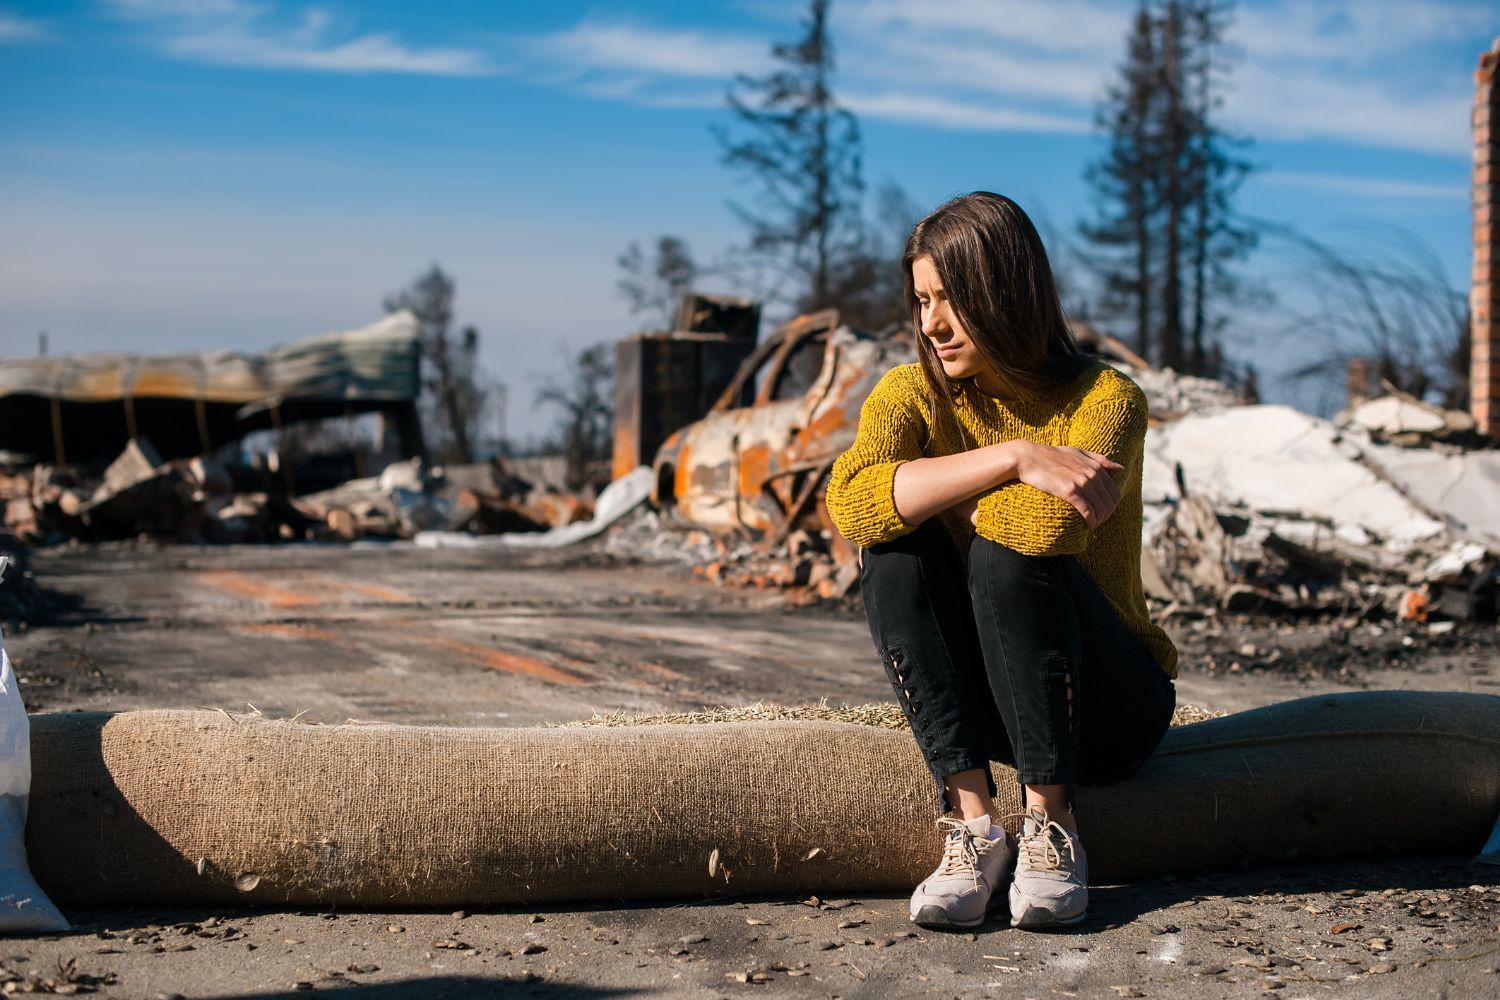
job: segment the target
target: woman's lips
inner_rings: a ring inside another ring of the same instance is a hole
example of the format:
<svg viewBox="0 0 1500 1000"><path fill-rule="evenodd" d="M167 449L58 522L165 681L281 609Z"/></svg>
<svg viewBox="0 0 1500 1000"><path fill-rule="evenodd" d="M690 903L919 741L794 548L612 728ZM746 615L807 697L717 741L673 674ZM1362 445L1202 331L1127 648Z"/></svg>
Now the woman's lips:
<svg viewBox="0 0 1500 1000"><path fill-rule="evenodd" d="M948 358L957 356L960 351L960 347L956 345L950 346L937 346L935 349L939 356L943 358Z"/></svg>

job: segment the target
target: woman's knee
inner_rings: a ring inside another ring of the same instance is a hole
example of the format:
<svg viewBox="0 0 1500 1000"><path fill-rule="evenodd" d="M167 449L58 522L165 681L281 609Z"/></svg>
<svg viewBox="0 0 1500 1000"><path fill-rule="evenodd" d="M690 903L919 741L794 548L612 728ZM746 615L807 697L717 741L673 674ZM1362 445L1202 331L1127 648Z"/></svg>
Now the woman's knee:
<svg viewBox="0 0 1500 1000"><path fill-rule="evenodd" d="M1058 583L1058 557L1043 557L1024 554L1002 544L976 535L969 548L969 577L972 590L982 585L984 592L997 597L1024 591L1034 592L1039 588L1055 587Z"/></svg>
<svg viewBox="0 0 1500 1000"><path fill-rule="evenodd" d="M861 550L860 587L867 592L874 587L893 594L909 593L923 586L923 581L937 579L943 576L961 574L961 563L954 543L936 519L931 519L900 538Z"/></svg>

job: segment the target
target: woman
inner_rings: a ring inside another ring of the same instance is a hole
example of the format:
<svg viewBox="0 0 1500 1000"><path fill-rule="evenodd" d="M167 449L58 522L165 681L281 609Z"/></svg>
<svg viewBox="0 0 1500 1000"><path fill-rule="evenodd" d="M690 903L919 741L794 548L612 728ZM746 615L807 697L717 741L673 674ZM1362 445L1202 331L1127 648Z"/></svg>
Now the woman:
<svg viewBox="0 0 1500 1000"><path fill-rule="evenodd" d="M834 464L826 501L836 527L862 551L861 589L872 636L935 782L945 835L942 861L911 897L911 920L929 927L973 927L1008 903L1012 926L1034 928L1078 923L1087 906L1087 862L1071 807L1072 785L1112 783L1134 772L1157 747L1175 708L1176 650L1149 618L1140 581L1141 471L1148 408L1141 390L1121 373L1080 353L1063 316L1044 248L1028 216L1009 198L979 191L950 201L916 224L903 255L906 291L916 328L919 362L887 372L863 406L856 443ZM991 759L1015 766L1025 809L1018 843L1005 833L994 810Z"/></svg>

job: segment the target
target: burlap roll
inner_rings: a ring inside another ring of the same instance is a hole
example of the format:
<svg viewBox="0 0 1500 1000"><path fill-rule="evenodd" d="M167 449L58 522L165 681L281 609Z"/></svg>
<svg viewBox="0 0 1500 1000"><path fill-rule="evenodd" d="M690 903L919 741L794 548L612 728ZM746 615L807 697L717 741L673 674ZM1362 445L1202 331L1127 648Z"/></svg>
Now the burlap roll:
<svg viewBox="0 0 1500 1000"><path fill-rule="evenodd" d="M714 893L840 893L909 889L936 861L932 784L909 734L835 722L767 722L620 728L475 730L368 726L321 727L197 712L38 715L32 723L34 775L27 844L36 878L55 899L74 905L255 902L325 905L447 906L585 899L664 898ZM1484 695L1363 693L1302 700L1172 731L1157 756L1132 781L1107 789L1080 789L1079 809L1095 882L1284 860L1477 850L1500 808L1500 699ZM1001 768L995 776L1013 809L1014 779Z"/></svg>

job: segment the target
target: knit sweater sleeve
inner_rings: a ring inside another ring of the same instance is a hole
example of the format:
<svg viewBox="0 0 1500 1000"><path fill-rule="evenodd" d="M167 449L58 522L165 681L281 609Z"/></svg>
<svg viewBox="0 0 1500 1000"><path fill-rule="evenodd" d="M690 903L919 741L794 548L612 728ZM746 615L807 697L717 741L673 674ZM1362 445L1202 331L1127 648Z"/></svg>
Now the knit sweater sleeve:
<svg viewBox="0 0 1500 1000"><path fill-rule="evenodd" d="M826 494L826 504L834 525L849 542L861 548L890 541L913 530L915 526L905 522L897 511L892 488L898 466L921 457L927 430L921 394L920 373L906 370L914 365L889 371L874 388L862 406L856 439L851 447L837 459L831 471Z"/></svg>
<svg viewBox="0 0 1500 1000"><path fill-rule="evenodd" d="M984 495L977 504L976 533L1029 556L1075 555L1086 550L1093 534L1079 512L1070 503L1019 481L1011 481ZM1147 427L1148 406L1137 388L1132 392L1112 394L1096 402L1087 402L1071 418L1066 438L1067 445L1107 455L1124 469L1112 474L1122 489L1139 479Z"/></svg>

